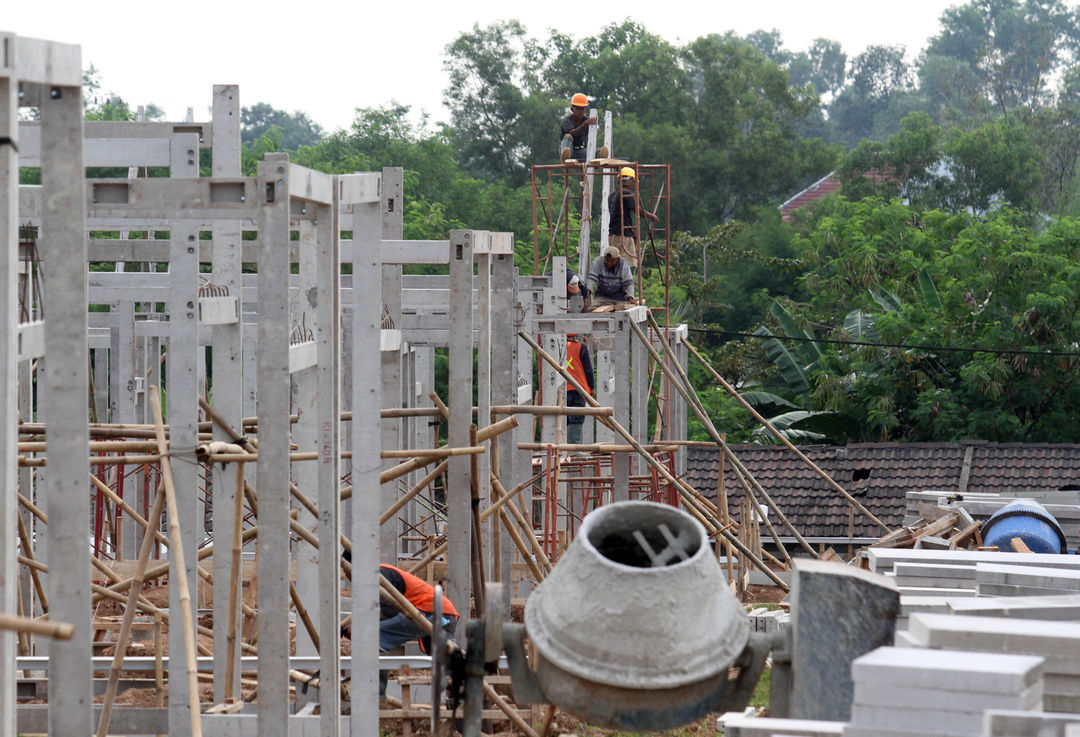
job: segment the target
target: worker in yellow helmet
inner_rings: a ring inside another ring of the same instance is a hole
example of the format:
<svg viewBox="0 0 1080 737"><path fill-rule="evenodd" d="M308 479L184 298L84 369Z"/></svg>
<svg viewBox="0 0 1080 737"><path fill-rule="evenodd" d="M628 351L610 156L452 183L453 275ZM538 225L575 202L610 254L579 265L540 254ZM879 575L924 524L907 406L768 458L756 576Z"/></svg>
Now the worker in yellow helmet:
<svg viewBox="0 0 1080 737"><path fill-rule="evenodd" d="M585 94L577 92L570 101L571 111L562 121L561 125L562 137L560 147L560 158L563 162L570 158L584 163L587 158L587 127L597 124L597 119L593 117L585 117L589 102Z"/></svg>
<svg viewBox="0 0 1080 737"><path fill-rule="evenodd" d="M609 224L609 245L614 246L619 250L621 256L631 268L638 264L638 250L637 245L640 241L637 236L637 229L633 216L635 212L652 222L656 222L659 217L641 207L638 202L635 190L636 171L630 167L623 167L619 174L620 187L612 191L608 198Z"/></svg>

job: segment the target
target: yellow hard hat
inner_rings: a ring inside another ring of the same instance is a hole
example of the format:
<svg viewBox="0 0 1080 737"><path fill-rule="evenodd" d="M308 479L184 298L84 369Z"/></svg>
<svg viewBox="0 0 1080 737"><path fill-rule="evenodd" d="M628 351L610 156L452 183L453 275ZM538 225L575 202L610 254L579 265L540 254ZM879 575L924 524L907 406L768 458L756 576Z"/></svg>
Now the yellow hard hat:
<svg viewBox="0 0 1080 737"><path fill-rule="evenodd" d="M570 102L571 106L580 107L588 107L588 99L585 94L581 93L575 93Z"/></svg>
<svg viewBox="0 0 1080 737"><path fill-rule="evenodd" d="M633 168L627 167L623 167L619 172L620 177L628 177L632 179L636 178L636 174Z"/></svg>

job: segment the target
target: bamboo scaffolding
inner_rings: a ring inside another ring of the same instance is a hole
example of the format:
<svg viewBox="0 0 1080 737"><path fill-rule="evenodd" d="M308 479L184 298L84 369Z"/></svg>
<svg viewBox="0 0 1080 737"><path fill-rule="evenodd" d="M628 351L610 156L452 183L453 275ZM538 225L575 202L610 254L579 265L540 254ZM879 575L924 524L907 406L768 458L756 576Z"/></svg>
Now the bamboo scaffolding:
<svg viewBox="0 0 1080 737"><path fill-rule="evenodd" d="M144 572L154 543L154 536L145 533L141 544L119 632L113 661L111 665L96 737L105 737L111 720L112 710L119 682L120 673L123 663L139 596L141 592ZM150 514L150 519L159 519L166 500L166 495L162 484L157 491Z"/></svg>
<svg viewBox="0 0 1080 737"><path fill-rule="evenodd" d="M724 526L718 523L708 507L714 506L685 481L674 476L664 465L660 463L617 421L603 416L600 420L629 443L637 447L641 457L667 481L675 486L685 504L686 509L709 530L725 536L767 576L779 587L785 591L790 591L790 586L785 582ZM596 400L584 390L573 376L525 332L519 331L518 336L527 342L539 356L561 374L565 380L571 384L591 406L598 406Z"/></svg>
<svg viewBox="0 0 1080 737"><path fill-rule="evenodd" d="M701 355L688 340L683 342L692 354L728 392L737 401L758 421L772 434L793 452L831 487L847 499L862 514L869 520L880 527L887 535L891 530L834 480L785 437L765 418L752 407Z"/></svg>
<svg viewBox="0 0 1080 737"><path fill-rule="evenodd" d="M753 496L755 487L771 509L778 515L801 545L814 558L818 558L817 554L764 489L741 463L716 429L682 367L678 362L674 362L677 377L667 362L663 361L648 338L636 323L630 322L634 332L657 362L669 381L669 385L674 387L694 412L720 449L732 462L732 466L737 478L749 495ZM766 522L775 542L785 559L785 566L790 570L791 558L772 525L766 518ZM671 348L666 336L661 330L652 314L648 312L648 318L665 350L670 354Z"/></svg>
<svg viewBox="0 0 1080 737"><path fill-rule="evenodd" d="M192 736L198 737L202 735L196 660L195 631L179 519L179 511L172 479L171 466L162 418L158 386L152 384L149 389L149 399L155 422L163 483L169 523L172 556L176 565L176 584L179 588L179 599L183 624Z"/></svg>

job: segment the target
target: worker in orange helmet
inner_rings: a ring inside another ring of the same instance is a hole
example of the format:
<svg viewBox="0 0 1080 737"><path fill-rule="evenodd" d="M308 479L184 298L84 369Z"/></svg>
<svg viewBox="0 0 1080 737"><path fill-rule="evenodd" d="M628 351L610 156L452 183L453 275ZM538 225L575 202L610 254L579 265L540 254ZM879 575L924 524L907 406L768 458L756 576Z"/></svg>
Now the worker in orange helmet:
<svg viewBox="0 0 1080 737"><path fill-rule="evenodd" d="M587 160L587 128L592 125L596 125L598 120L594 117L585 117L589 102L585 94L577 92L570 101L571 111L562 121L561 126L562 137L560 147L560 158L563 162L571 158L583 163Z"/></svg>

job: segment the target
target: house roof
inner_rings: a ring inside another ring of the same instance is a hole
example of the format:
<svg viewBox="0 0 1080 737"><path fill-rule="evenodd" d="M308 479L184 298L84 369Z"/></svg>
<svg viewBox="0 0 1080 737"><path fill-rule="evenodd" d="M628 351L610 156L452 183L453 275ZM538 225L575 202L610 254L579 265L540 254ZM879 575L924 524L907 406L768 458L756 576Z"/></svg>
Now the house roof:
<svg viewBox="0 0 1080 737"><path fill-rule="evenodd" d="M789 223L795 210L805 207L835 192L840 187L840 182L834 170L784 202L779 207L784 221Z"/></svg>
<svg viewBox="0 0 1080 737"><path fill-rule="evenodd" d="M937 490L995 493L1014 491L1080 490L1080 445L999 443L971 441L962 443L888 443L839 446L802 446L802 452L891 529L901 526L905 512L905 495L908 491ZM736 456L805 537L847 537L851 532L851 504L785 446L731 445ZM716 499L719 452L715 447L688 447L686 481L711 499ZM724 480L732 516L736 518L744 493L728 462ZM853 520L854 537L877 537L884 533L856 511ZM965 465L968 469L966 483L962 487Z"/></svg>

